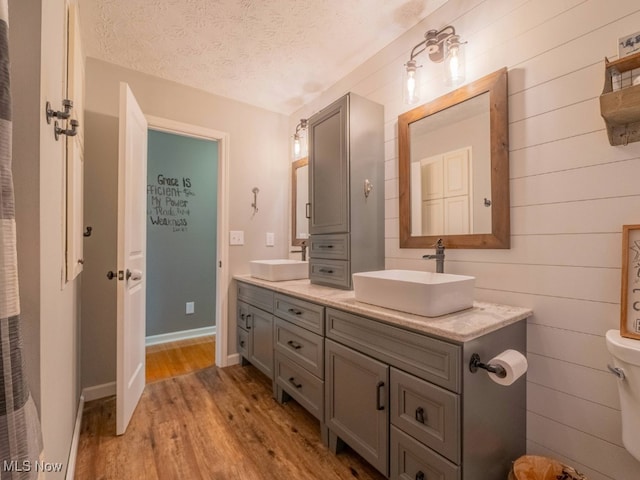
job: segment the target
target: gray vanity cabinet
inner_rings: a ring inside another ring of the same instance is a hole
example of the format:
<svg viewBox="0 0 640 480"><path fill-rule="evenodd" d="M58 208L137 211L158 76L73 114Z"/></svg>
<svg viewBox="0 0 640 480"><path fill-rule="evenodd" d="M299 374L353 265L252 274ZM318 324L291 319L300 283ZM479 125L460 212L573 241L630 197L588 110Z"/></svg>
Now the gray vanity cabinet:
<svg viewBox="0 0 640 480"><path fill-rule="evenodd" d="M273 292L269 290L239 282L238 286L237 329L238 350L244 363L248 361L273 381L274 375L273 330L274 318L272 313L273 309Z"/></svg>
<svg viewBox="0 0 640 480"><path fill-rule="evenodd" d="M314 115L309 120L309 153L310 241L310 282L345 289L352 288L351 274L362 271L384 269L384 129L383 106L359 96L349 93Z"/></svg>
<svg viewBox="0 0 640 480"><path fill-rule="evenodd" d="M332 308L326 308L325 413L330 446L336 452L341 442L346 443L390 479L491 480L506 478L510 463L525 452L526 385L523 378L507 388L490 381L484 370L473 374L468 367L473 352L488 360L507 348L526 351L526 322L514 324L462 344L453 343Z"/></svg>
<svg viewBox="0 0 640 480"><path fill-rule="evenodd" d="M326 422L329 429L329 447L335 454L339 449L339 443L344 441L381 472L388 476L389 390L389 366L379 361L330 340L326 340L326 365L328 382L326 389Z"/></svg>
<svg viewBox="0 0 640 480"><path fill-rule="evenodd" d="M295 296L300 284L273 290L240 281L238 285L238 349L241 355L273 380L274 396L281 403L292 397L319 420L322 440L335 454L345 443L391 480L491 480L507 478L511 463L526 452L526 377L520 378L508 387L494 383L484 370L471 371L470 364L474 353L485 363L507 349L526 352L526 321L516 321L464 341L457 341L410 329L401 323L378 320L374 310L369 318L349 309L351 300L345 300L345 311L334 307L339 301L332 291L326 298L306 294L304 300ZM491 305L474 307L480 320L492 311ZM474 317L461 313L463 323ZM327 291L319 286L309 290Z"/></svg>
<svg viewBox="0 0 640 480"><path fill-rule="evenodd" d="M324 423L324 359L325 351L324 328L324 307L304 300L276 293L274 300L275 327L274 332L275 364L274 380L277 400L282 403L291 397L320 421L320 430L323 441L327 442L327 432Z"/></svg>

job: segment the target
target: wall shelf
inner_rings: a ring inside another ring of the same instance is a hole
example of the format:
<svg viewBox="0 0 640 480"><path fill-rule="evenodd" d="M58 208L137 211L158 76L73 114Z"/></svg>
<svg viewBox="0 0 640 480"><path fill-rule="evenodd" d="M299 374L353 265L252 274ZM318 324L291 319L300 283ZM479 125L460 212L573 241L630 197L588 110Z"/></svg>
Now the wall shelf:
<svg viewBox="0 0 640 480"><path fill-rule="evenodd" d="M631 70L640 69L640 52L611 62L605 58L605 77L604 88L600 100L601 114L606 124L609 141L611 145L626 145L630 143L640 141L640 84L633 86L631 78ZM621 81L621 88L614 91L614 77L622 78L624 72L630 72L628 80Z"/></svg>

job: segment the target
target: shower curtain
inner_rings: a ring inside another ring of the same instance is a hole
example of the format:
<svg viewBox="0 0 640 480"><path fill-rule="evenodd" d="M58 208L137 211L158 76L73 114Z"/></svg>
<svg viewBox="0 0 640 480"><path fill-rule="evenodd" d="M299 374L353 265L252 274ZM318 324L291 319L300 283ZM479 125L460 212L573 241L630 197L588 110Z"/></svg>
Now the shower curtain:
<svg viewBox="0 0 640 480"><path fill-rule="evenodd" d="M19 300L14 197L11 163L12 128L8 48L8 0L0 0L0 480L17 480L37 478L39 474L38 464L42 451L42 438L38 414L32 397L26 383L20 326L20 304Z"/></svg>

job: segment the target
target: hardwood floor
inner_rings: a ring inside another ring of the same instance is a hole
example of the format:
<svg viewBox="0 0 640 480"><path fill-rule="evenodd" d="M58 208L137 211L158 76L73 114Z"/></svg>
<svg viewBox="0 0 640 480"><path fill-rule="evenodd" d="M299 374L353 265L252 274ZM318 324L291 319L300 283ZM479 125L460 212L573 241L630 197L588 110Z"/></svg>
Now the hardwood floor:
<svg viewBox="0 0 640 480"><path fill-rule="evenodd" d="M281 405L272 396L271 382L251 365L244 367L238 365L221 369L212 366L193 373L148 384L125 435L115 437L115 396L85 404L76 469L76 480L140 479L195 480L199 479L234 480L344 479L381 480L385 478L348 448L336 456L323 446L320 438L318 421L293 401Z"/></svg>
<svg viewBox="0 0 640 480"><path fill-rule="evenodd" d="M175 376L184 374L214 365L215 358L215 336L205 336L196 338L150 346L146 350L146 378L148 383Z"/></svg>

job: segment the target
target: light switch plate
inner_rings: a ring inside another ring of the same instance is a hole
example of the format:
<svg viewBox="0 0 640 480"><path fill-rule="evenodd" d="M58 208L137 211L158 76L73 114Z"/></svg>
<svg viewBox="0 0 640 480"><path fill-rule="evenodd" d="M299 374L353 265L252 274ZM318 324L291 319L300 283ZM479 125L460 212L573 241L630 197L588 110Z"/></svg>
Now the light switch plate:
<svg viewBox="0 0 640 480"><path fill-rule="evenodd" d="M244 245L244 231L230 231L230 245Z"/></svg>
<svg viewBox="0 0 640 480"><path fill-rule="evenodd" d="M274 246L275 242L274 233L270 232L267 232L266 235L266 246L270 246L270 247Z"/></svg>
<svg viewBox="0 0 640 480"><path fill-rule="evenodd" d="M186 314L193 314L194 312L194 302L186 302Z"/></svg>

